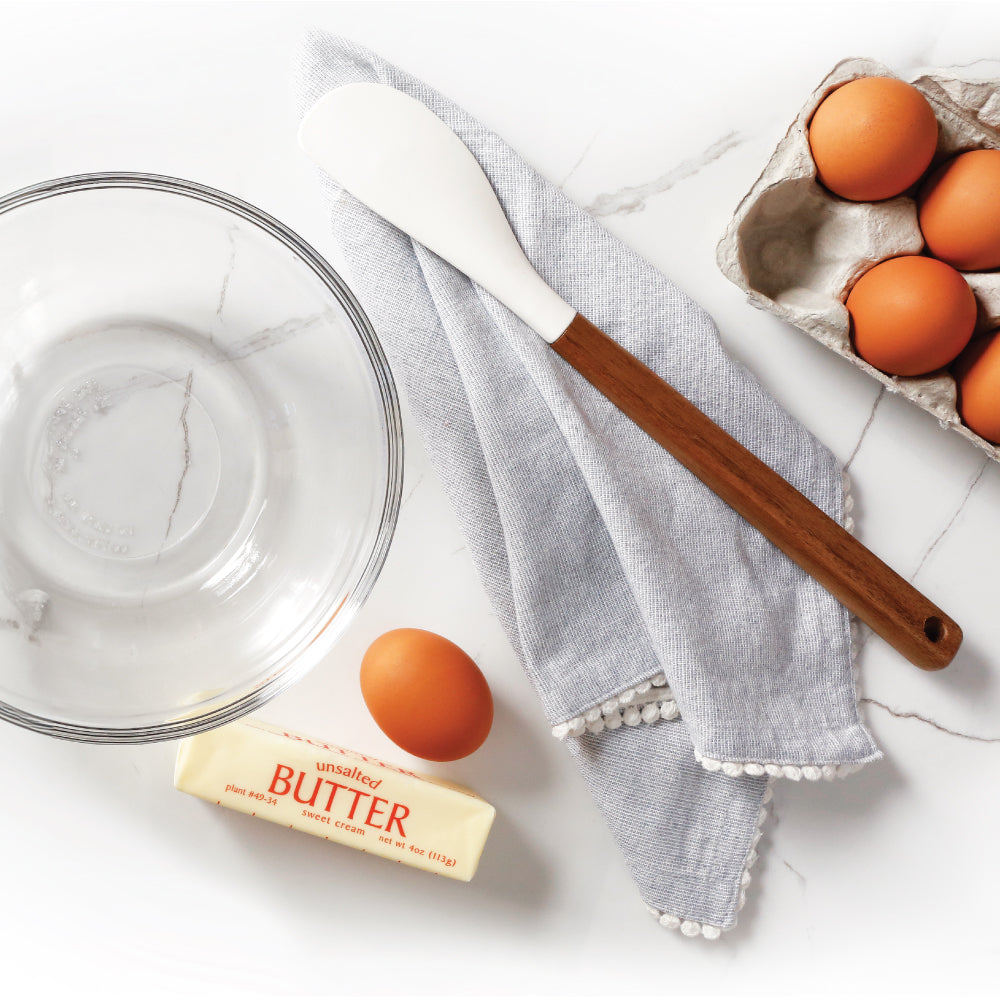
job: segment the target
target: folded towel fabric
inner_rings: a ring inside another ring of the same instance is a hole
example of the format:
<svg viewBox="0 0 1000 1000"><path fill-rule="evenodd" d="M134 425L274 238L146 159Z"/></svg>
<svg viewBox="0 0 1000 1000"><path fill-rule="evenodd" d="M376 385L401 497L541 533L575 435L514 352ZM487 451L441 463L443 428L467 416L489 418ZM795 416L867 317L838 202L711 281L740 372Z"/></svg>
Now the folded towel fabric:
<svg viewBox="0 0 1000 1000"><path fill-rule="evenodd" d="M735 924L773 777L818 779L842 775L881 756L857 714L849 614L833 598L618 411L508 310L454 268L368 210L323 175L333 229L350 265L352 284L373 321L467 542L482 582L557 736L564 739L617 841L645 903L664 925L712 938ZM845 520L843 479L835 459L721 349L713 322L698 306L527 165L496 135L431 88L350 41L315 32L307 36L297 61L295 84L300 113L333 88L360 80L388 84L421 100L461 137L489 176L522 247L540 274L561 296L663 377L835 519Z"/></svg>

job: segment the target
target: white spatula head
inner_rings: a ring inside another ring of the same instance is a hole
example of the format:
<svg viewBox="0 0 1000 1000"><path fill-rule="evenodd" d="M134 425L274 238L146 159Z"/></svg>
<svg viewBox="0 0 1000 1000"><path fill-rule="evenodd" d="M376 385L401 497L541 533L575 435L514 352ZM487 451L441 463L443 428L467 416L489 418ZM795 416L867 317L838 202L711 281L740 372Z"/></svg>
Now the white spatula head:
<svg viewBox="0 0 1000 1000"><path fill-rule="evenodd" d="M564 332L576 313L540 277L523 254L489 181L471 152L451 129L422 103L387 85L357 82L332 91L319 100L304 118L299 131L299 144L309 156L351 194L381 216L460 270L496 297L551 344Z"/></svg>

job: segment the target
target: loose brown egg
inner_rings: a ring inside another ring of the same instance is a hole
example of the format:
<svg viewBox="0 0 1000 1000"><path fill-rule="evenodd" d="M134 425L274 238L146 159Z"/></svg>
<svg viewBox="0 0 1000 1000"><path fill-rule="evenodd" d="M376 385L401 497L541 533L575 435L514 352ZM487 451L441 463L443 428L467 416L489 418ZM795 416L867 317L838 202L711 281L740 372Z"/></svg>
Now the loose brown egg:
<svg viewBox="0 0 1000 1000"><path fill-rule="evenodd" d="M969 342L976 322L977 306L973 293L961 274L942 261L920 256L902 256L881 262L862 275L848 296L846 305L850 315L854 348L858 355L875 367L889 374L911 376L926 374L950 363Z"/></svg>
<svg viewBox="0 0 1000 1000"><path fill-rule="evenodd" d="M995 444L1000 444L1000 330L995 330L991 334L976 338L956 361L953 370L958 389L958 411L964 423L977 434Z"/></svg>
<svg viewBox="0 0 1000 1000"><path fill-rule="evenodd" d="M963 153L944 164L931 175L922 187L919 196L919 223L929 251L936 257L963 271L983 271L1000 267L1000 150L981 149Z"/></svg>
<svg viewBox="0 0 1000 1000"><path fill-rule="evenodd" d="M817 108L809 126L809 142L820 182L835 194L852 201L877 201L897 196L917 181L930 164L937 144L937 122L930 104L917 89L898 79L883 77L864 77L849 82L830 93Z"/></svg>
<svg viewBox="0 0 1000 1000"><path fill-rule="evenodd" d="M370 646L362 660L360 675L362 695L375 721L389 739L408 753L432 761L453 761L473 753L487 737L493 721L493 702L487 681L473 660L457 645L433 632L411 628L402 628L385 633Z"/></svg>

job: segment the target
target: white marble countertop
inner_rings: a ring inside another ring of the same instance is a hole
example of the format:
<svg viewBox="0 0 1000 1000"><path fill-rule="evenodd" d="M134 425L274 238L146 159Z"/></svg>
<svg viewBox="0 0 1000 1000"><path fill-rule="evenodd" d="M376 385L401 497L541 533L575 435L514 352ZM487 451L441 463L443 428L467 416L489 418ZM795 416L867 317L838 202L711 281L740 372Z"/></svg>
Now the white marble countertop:
<svg viewBox="0 0 1000 1000"><path fill-rule="evenodd" d="M851 468L860 538L961 622L966 644L953 666L939 675L920 672L875 638L860 655L865 712L886 759L839 783L779 783L746 909L720 942L689 941L650 920L571 760L555 741L482 592L446 502L413 432L408 435L403 507L390 557L371 597L327 662L261 713L267 718L396 760L406 759L378 732L361 703L356 668L367 644L388 628L413 624L446 634L475 655L498 701L495 729L483 751L455 765L428 768L475 788L499 808L480 873L470 885L448 882L205 806L172 790L173 745L115 748L72 745L4 726L0 959L9 996L56 992L134 996L147 990L226 993L706 993L945 992L995 989L1000 946L996 829L1000 822L1000 577L1000 469L977 450L797 330L749 306L715 266L715 244L810 89L843 57L874 56L900 74L1000 57L1000 6L954 3L676 4L2 4L0 40L1 190L84 170L132 169L188 177L236 194L278 217L338 263L311 168L296 149L288 80L291 55L304 26L314 24L370 45L474 112L715 315L725 346Z"/></svg>

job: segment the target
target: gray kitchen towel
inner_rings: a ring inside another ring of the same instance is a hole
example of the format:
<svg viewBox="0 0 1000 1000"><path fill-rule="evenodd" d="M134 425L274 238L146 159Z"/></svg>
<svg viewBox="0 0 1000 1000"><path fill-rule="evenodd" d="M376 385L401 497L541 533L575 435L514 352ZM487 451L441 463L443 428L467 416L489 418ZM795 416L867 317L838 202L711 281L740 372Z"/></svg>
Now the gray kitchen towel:
<svg viewBox="0 0 1000 1000"><path fill-rule="evenodd" d="M711 938L733 924L751 863L770 777L819 779L845 773L881 756L858 717L848 612L593 389L513 314L455 269L375 215L323 176L332 226L351 268L351 280L384 345L434 466L447 492L484 585L557 736L566 740L648 906L664 924ZM603 229L484 126L424 84L350 41L315 32L306 37L297 63L295 84L300 113L336 86L363 80L388 84L423 101L464 140L486 171L528 258L560 295L662 376L836 519L845 516L841 473L833 457L770 399L750 375L722 352L712 320L667 279Z"/></svg>

